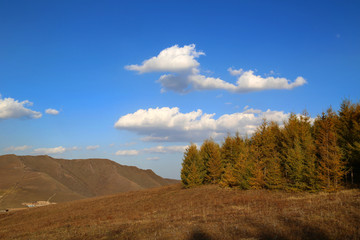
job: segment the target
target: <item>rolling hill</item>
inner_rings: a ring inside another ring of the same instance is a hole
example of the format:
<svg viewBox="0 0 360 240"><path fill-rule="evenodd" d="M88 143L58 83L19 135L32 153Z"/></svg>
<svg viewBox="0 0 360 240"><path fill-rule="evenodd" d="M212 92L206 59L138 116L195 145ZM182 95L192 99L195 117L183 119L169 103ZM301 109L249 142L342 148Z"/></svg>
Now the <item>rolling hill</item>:
<svg viewBox="0 0 360 240"><path fill-rule="evenodd" d="M163 186L178 182L177 180L166 179L157 175L151 170L143 170L136 167L122 165L106 159L77 159L73 160L57 159L47 156L28 156L4 155L0 157L0 209L22 207L22 202L30 202L42 200L47 200L51 197L51 202L63 202L117 193Z"/></svg>

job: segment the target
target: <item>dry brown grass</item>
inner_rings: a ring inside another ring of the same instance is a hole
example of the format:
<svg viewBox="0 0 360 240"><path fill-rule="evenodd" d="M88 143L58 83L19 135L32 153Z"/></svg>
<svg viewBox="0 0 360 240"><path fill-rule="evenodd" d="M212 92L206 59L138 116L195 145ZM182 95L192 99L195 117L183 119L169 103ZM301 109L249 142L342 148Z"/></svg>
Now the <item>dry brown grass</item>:
<svg viewBox="0 0 360 240"><path fill-rule="evenodd" d="M52 202L60 202L73 201L90 197L101 196L118 193L163 186L175 183L179 181L162 178L150 170L143 170L136 167L121 165L115 162L105 159L87 159L73 160L57 159L47 156L26 156L4 155L0 157L0 210L7 208L17 208L22 207L22 202L32 202L42 200L46 200L53 195Z"/></svg>
<svg viewBox="0 0 360 240"><path fill-rule="evenodd" d="M149 190L145 190L104 197L76 201L51 206L8 213L0 215L0 239L185 239L189 240L194 239L360 239L360 190L348 190L335 193L297 193L275 192L260 190L247 191L224 189L214 186L204 186L192 189L182 189L180 185L175 185Z"/></svg>

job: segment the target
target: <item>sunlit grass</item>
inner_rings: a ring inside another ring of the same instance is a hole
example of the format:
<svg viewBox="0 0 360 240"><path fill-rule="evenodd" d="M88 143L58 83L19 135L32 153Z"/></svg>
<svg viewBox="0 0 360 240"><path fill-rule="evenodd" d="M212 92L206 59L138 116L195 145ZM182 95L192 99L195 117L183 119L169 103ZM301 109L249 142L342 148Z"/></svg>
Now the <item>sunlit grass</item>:
<svg viewBox="0 0 360 240"><path fill-rule="evenodd" d="M244 191L231 189L225 189L215 186L206 186L190 189L183 189L179 184L167 187L83 200L5 214L0 214L0 239L239 239L243 238L264 239L360 239L360 190L346 190L335 193L293 193L259 190Z"/></svg>

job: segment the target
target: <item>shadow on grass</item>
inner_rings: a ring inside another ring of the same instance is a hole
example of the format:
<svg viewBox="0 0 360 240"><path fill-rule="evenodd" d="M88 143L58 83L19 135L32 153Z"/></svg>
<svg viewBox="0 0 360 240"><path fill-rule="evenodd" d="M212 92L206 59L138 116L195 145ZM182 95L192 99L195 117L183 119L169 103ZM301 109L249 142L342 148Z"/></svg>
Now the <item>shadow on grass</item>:
<svg viewBox="0 0 360 240"><path fill-rule="evenodd" d="M319 239L326 240L331 239L326 232L316 227L312 226L308 224L304 224L300 221L289 219L281 220L282 226L274 227L269 224L255 223L250 223L255 227L259 229L259 234L258 238L262 240L278 239L279 240L302 239Z"/></svg>
<svg viewBox="0 0 360 240"><path fill-rule="evenodd" d="M199 229L194 229L190 235L191 236L187 239L190 240L213 240L213 238L209 235L203 231Z"/></svg>

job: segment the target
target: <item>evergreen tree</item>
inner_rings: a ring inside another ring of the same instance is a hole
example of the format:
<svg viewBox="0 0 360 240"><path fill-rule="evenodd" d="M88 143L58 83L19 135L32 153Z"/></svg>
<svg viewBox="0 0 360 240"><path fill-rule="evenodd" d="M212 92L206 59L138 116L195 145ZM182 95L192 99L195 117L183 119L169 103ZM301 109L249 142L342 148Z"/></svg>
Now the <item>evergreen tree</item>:
<svg viewBox="0 0 360 240"><path fill-rule="evenodd" d="M316 159L314 141L311 129L310 118L306 112L299 117L292 113L287 121L286 121L282 130L280 154L281 152L281 163L287 183L286 188L293 190L313 190L317 188L316 183L316 178L315 165Z"/></svg>
<svg viewBox="0 0 360 240"><path fill-rule="evenodd" d="M315 140L319 160L318 161L318 178L320 182L322 188L329 190L335 190L339 188L341 180L345 172L344 170L345 168L344 163L341 159L340 149L337 145L337 140L336 123L338 119L336 114L335 114L330 107L325 115L325 113L321 113L323 114L317 118L314 124Z"/></svg>
<svg viewBox="0 0 360 240"><path fill-rule="evenodd" d="M243 150L239 155L235 164L233 168L234 175L237 180L236 185L238 187L242 189L249 189L250 187L249 181L251 176L250 167L251 160L250 155L250 146L244 144L244 146Z"/></svg>
<svg viewBox="0 0 360 240"><path fill-rule="evenodd" d="M338 144L341 148L342 156L343 161L347 163L347 168L349 169L347 179L353 183L360 184L360 103L354 104L348 100L344 100L340 106L339 115L339 119L337 128L338 130Z"/></svg>
<svg viewBox="0 0 360 240"><path fill-rule="evenodd" d="M224 187L236 187L238 184L238 180L236 177L233 165L229 163L227 163L225 167L224 172L221 178L220 185Z"/></svg>
<svg viewBox="0 0 360 240"><path fill-rule="evenodd" d="M220 152L220 148L218 144L216 143L211 139L209 140L205 140L201 147L200 152L200 154L206 168L205 183L219 183L220 180L224 170L223 164L221 160Z"/></svg>
<svg viewBox="0 0 360 240"><path fill-rule="evenodd" d="M233 166L236 160L235 147L235 142L234 138L229 135L225 138L225 140L221 147L221 158L224 164L226 165L231 164L229 165Z"/></svg>
<svg viewBox="0 0 360 240"><path fill-rule="evenodd" d="M242 138L240 137L239 133L236 133L235 137L232 137L229 135L226 137L224 142L221 147L221 156L222 160L225 165L229 163L233 166L235 163L241 152L243 151L244 147L244 142Z"/></svg>
<svg viewBox="0 0 360 240"><path fill-rule="evenodd" d="M205 173L205 168L196 145L195 144L191 144L185 151L182 166L181 175L181 179L184 186L188 188L191 187L202 184L204 179Z"/></svg>
<svg viewBox="0 0 360 240"><path fill-rule="evenodd" d="M266 188L271 189L282 189L284 186L284 181L282 172L281 167L280 152L279 154L280 148L280 130L278 124L274 122L270 122L267 131L268 139L270 147L267 153L268 153L267 160L265 164L267 170L265 177L265 184Z"/></svg>
<svg viewBox="0 0 360 240"><path fill-rule="evenodd" d="M271 189L277 189L282 188L283 182L281 170L280 165L280 160L277 143L277 138L280 132L278 125L272 121L269 125L264 119L263 123L257 130L253 136L251 141L253 162L252 169L252 176L250 180L251 187L256 189L265 187Z"/></svg>

